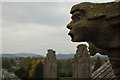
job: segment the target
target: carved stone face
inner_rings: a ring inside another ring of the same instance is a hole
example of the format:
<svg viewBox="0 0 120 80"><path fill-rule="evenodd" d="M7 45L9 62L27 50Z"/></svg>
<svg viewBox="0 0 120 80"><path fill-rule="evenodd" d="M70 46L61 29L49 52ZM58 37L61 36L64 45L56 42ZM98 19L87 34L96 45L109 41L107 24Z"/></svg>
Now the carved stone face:
<svg viewBox="0 0 120 80"><path fill-rule="evenodd" d="M119 37L119 35L118 35L120 32L117 30L119 30L118 25L119 27L119 16L117 13L118 17L113 14L116 14L112 12L111 8L115 6L112 6L113 5L111 4L99 4L85 3L81 3L83 4L79 4L72 7L71 11L72 17L71 16L72 21L67 25L67 28L70 29L70 32L67 34L71 36L71 40L74 42L82 42L84 41L91 42L97 47L103 49L111 49L120 47L120 44L117 44L120 42ZM105 11L108 10L109 8L109 11L111 11L111 12L112 13L108 12ZM109 17L109 15L112 15L112 17ZM115 25L117 22L117 28ZM107 6L111 6L112 7L110 8ZM103 8L106 6L106 9ZM116 10L117 11L118 11L117 7ZM91 8L89 7L92 6ZM93 8L95 9L92 9Z"/></svg>
<svg viewBox="0 0 120 80"><path fill-rule="evenodd" d="M72 39L73 42L78 42L87 41L91 41L96 35L95 36L95 32L96 34L99 33L98 29L101 30L99 29L103 30L102 29L100 26L101 24L105 24L105 22L99 19L100 20L88 20L87 16L86 15L87 13L83 10L79 11L76 11L73 13L71 18L72 20L67 26L68 29L70 29L70 31L68 35L70 35Z"/></svg>
<svg viewBox="0 0 120 80"><path fill-rule="evenodd" d="M73 42L77 42L85 40L82 35L86 33L82 32L84 31L82 30L83 28L83 24L85 29L85 23L82 23L85 19L86 14L83 12L77 11L73 13L71 18L72 20L67 26L68 29L70 29L69 35L71 36ZM82 24L82 25L81 26L81 24ZM86 26L87 26L87 25L86 24ZM81 29L81 28L82 28L82 29Z"/></svg>

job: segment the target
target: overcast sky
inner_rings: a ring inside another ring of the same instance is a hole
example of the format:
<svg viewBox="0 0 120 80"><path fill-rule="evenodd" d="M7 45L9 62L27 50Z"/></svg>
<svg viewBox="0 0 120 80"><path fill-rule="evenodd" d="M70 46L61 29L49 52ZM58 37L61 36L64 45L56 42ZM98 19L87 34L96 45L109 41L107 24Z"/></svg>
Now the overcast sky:
<svg viewBox="0 0 120 80"><path fill-rule="evenodd" d="M0 34L0 39L2 35L2 43L0 40L0 42L2 45L2 53L19 53L23 52L30 53L34 53L42 55L45 55L47 51L47 49L52 49L56 51L56 53L65 53L63 54L71 53L75 53L76 49L76 46L80 43L75 43L71 42L71 38L67 35L69 30L66 27L66 26L69 22L71 20L70 17L71 16L69 13L72 6L73 5L79 2L8 2L6 1L6 2L2 2L2 18L0 21L1 22L2 20L2 27L2 31L0 31L1 35ZM96 0L92 0L90 1L97 2L107 2L111 0L99 0L101 1ZM86 0L82 0L84 1Z"/></svg>

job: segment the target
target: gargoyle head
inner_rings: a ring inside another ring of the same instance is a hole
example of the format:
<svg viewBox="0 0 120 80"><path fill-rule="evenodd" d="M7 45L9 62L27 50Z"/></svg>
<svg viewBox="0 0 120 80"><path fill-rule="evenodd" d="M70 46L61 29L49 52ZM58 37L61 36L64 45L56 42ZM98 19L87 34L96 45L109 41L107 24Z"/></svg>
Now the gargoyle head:
<svg viewBox="0 0 120 80"><path fill-rule="evenodd" d="M112 49L119 48L120 46L120 35L117 34L120 34L120 16L120 2L103 3L94 3L84 2L86 3L81 3L73 6L70 12L72 15L71 19L73 20L67 25L68 30L69 28L70 30L71 31L67 34L71 36L73 42L82 42L84 41L91 42L97 47L103 49Z"/></svg>

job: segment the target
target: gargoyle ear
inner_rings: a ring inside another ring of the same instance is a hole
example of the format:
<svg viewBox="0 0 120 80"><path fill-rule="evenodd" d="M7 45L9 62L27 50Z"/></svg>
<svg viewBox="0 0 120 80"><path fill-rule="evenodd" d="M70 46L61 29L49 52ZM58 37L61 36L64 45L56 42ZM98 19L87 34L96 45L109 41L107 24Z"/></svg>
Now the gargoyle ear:
<svg viewBox="0 0 120 80"><path fill-rule="evenodd" d="M96 16L88 17L88 20L92 20L101 19L106 17L106 15L98 15L100 16Z"/></svg>

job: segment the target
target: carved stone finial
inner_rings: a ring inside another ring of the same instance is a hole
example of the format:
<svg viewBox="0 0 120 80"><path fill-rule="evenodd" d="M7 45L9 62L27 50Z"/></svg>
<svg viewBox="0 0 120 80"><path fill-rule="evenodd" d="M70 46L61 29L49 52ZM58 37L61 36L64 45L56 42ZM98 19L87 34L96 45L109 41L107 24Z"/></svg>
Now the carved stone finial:
<svg viewBox="0 0 120 80"><path fill-rule="evenodd" d="M49 49L46 57L45 56L45 61L47 58L47 60L52 62L53 60L57 60L56 59L55 51L54 51L51 49Z"/></svg>
<svg viewBox="0 0 120 80"><path fill-rule="evenodd" d="M89 51L88 53L87 46L84 44L79 45L77 46L77 50L75 56L74 55L72 66L73 64L73 78L76 80L78 80L80 78L91 78L91 65Z"/></svg>
<svg viewBox="0 0 120 80"><path fill-rule="evenodd" d="M56 80L57 76L57 62L56 58L55 51L54 51L51 49L49 49L47 55L44 60L44 76L45 80L48 80L49 78L53 80Z"/></svg>
<svg viewBox="0 0 120 80"><path fill-rule="evenodd" d="M87 62L88 62L90 61L86 58L89 58L89 53L87 49L87 46L85 44L81 44L77 46L76 55L75 53L74 60L79 62L81 62L79 63L84 62L84 60ZM86 59L87 60L85 60L85 59Z"/></svg>

